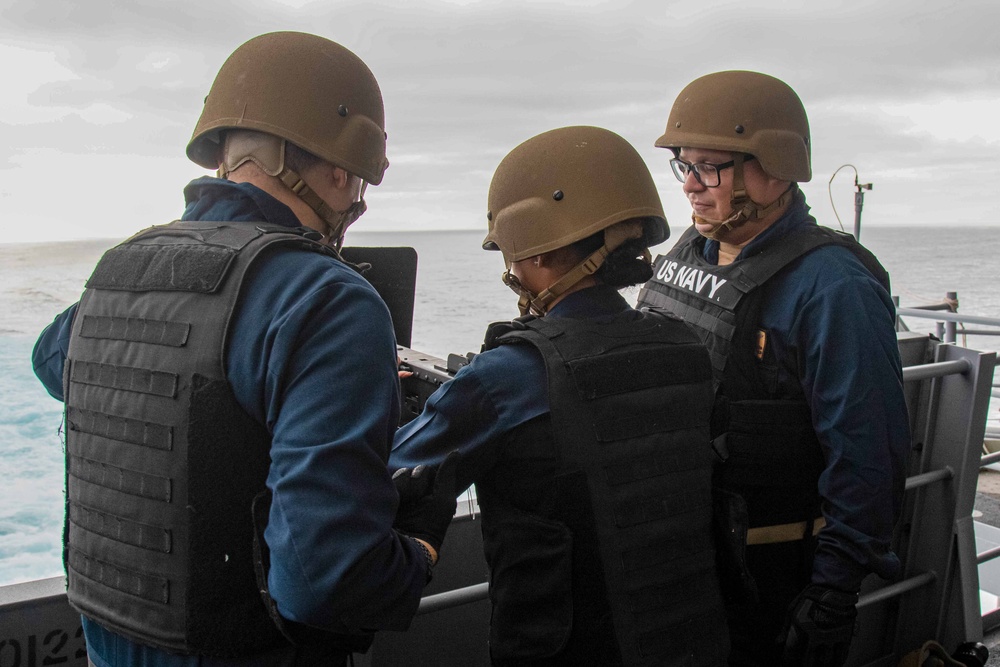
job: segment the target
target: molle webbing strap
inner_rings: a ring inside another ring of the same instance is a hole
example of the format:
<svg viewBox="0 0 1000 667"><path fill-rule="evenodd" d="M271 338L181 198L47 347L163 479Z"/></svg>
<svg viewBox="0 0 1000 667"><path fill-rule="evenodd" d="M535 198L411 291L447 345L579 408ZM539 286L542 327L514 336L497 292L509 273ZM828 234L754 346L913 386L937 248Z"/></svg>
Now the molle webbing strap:
<svg viewBox="0 0 1000 667"><path fill-rule="evenodd" d="M80 332L80 337L127 341L172 347L180 347L186 344L191 328L190 323L163 321L135 318L84 315Z"/></svg>
<svg viewBox="0 0 1000 667"><path fill-rule="evenodd" d="M172 450L174 432L171 426L111 415L95 411L69 407L66 416L67 426L70 430L97 436L111 440L128 443L165 451Z"/></svg>
<svg viewBox="0 0 1000 667"><path fill-rule="evenodd" d="M71 375L71 382L127 391L173 398L177 392L179 376L175 373L81 361L72 366Z"/></svg>
<svg viewBox="0 0 1000 667"><path fill-rule="evenodd" d="M665 519L690 512L710 506L710 484L706 483L700 485L688 486L672 493L662 494L658 496L639 498L632 501L619 503L614 509L614 514L617 526L624 528Z"/></svg>
<svg viewBox="0 0 1000 667"><path fill-rule="evenodd" d="M68 459L68 466L72 475L78 479L129 495L170 503L172 499L172 486L170 478L129 470L109 464L71 455Z"/></svg>
<svg viewBox="0 0 1000 667"><path fill-rule="evenodd" d="M599 443L611 443L632 438L673 431L686 428L695 428L700 424L697 414L686 413L678 415L669 415L660 410L658 411L645 411L639 414L609 417L594 423L594 432ZM662 453L657 455L667 460L673 461L667 454Z"/></svg>
<svg viewBox="0 0 1000 667"><path fill-rule="evenodd" d="M88 556L75 549L69 548L69 564L76 574L132 596L138 597L155 603L170 604L170 583L167 579L144 573L136 572L124 567L106 562Z"/></svg>
<svg viewBox="0 0 1000 667"><path fill-rule="evenodd" d="M682 601L699 597L704 591L704 569L709 569L713 566L710 565L680 580L664 586L652 586L639 591L631 597L630 604L631 612L640 613L656 609L663 609L672 607Z"/></svg>
<svg viewBox="0 0 1000 667"><path fill-rule="evenodd" d="M677 444L671 444L661 447L664 451L653 454L629 457L617 463L611 463L605 467L607 483L612 486L672 473L698 469L704 466L704 457L691 447ZM695 427L694 419L687 422L676 425L676 429Z"/></svg>
<svg viewBox="0 0 1000 667"><path fill-rule="evenodd" d="M75 504L70 506L70 520L75 524L93 533L99 534L136 547L168 553L172 550L172 531L162 527L129 520L116 516L90 509L80 504Z"/></svg>

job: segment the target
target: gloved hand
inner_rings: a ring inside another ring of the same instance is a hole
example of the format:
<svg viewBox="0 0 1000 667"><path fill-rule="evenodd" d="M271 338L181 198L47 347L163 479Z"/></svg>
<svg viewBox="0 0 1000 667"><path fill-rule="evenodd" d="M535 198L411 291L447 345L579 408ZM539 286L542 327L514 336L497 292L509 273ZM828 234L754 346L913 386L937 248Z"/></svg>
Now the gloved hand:
<svg viewBox="0 0 1000 667"><path fill-rule="evenodd" d="M448 527L457 507L456 471L460 452L452 451L441 464L435 467L420 465L413 468L403 468L396 471L392 478L400 498L400 505L393 525L399 532L426 542L439 554Z"/></svg>
<svg viewBox="0 0 1000 667"><path fill-rule="evenodd" d="M853 635L857 610L858 595L815 584L806 587L790 605L785 627L785 644L782 667L841 667L847 659Z"/></svg>

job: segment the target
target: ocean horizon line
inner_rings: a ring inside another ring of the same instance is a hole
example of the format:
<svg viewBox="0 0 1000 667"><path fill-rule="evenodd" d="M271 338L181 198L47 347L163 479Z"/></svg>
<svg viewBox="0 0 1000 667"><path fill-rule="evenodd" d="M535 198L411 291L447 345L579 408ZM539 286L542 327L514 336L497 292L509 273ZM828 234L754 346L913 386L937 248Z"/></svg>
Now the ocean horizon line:
<svg viewBox="0 0 1000 667"><path fill-rule="evenodd" d="M56 240L48 239L28 239L9 241L0 241L0 248L8 248L16 246L33 246L57 244L105 242L109 244L115 244L129 238L131 234L123 236L83 236ZM453 233L480 232L485 234L486 230L485 226L456 228L448 227L433 228L383 229L350 229L346 238L350 239L351 235L371 235ZM931 229L943 229L955 226L954 223L908 221L904 223L884 222L865 222L861 230L876 228L881 229L906 229L910 228ZM960 228L990 228L1000 229L1000 221L963 222ZM842 229L849 232L853 232L853 221L849 224L845 224ZM673 231L686 228L688 224L680 225L671 225ZM822 225L835 229L840 227L821 220ZM142 230L136 228L135 233Z"/></svg>

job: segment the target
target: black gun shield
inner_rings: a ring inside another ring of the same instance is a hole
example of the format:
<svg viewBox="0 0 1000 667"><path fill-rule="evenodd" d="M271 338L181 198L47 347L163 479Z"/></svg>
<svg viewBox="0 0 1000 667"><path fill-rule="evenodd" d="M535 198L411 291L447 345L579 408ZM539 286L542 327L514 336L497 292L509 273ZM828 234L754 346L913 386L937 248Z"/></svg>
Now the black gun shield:
<svg viewBox="0 0 1000 667"><path fill-rule="evenodd" d="M417 267L417 254L414 248L407 247L344 247L341 252L344 259L353 264L366 263L372 265L363 275L380 295L388 307L392 318L397 344L410 347L411 341Z"/></svg>

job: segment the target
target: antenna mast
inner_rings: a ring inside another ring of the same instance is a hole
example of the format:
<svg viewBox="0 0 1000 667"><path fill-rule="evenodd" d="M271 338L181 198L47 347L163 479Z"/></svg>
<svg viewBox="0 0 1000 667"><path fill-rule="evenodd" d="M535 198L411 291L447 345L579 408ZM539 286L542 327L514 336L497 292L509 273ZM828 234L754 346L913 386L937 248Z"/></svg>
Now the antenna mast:
<svg viewBox="0 0 1000 667"><path fill-rule="evenodd" d="M874 188L872 183L859 183L858 170L851 164L846 164L837 168L831 176L828 182L828 194L830 198L830 202L842 231L843 229L843 224L837 213L832 194L832 183L837 174L842 169L849 167L854 170L855 176L854 182L855 188L855 209L854 236L856 240L860 240L861 220L865 190L870 191Z"/></svg>

